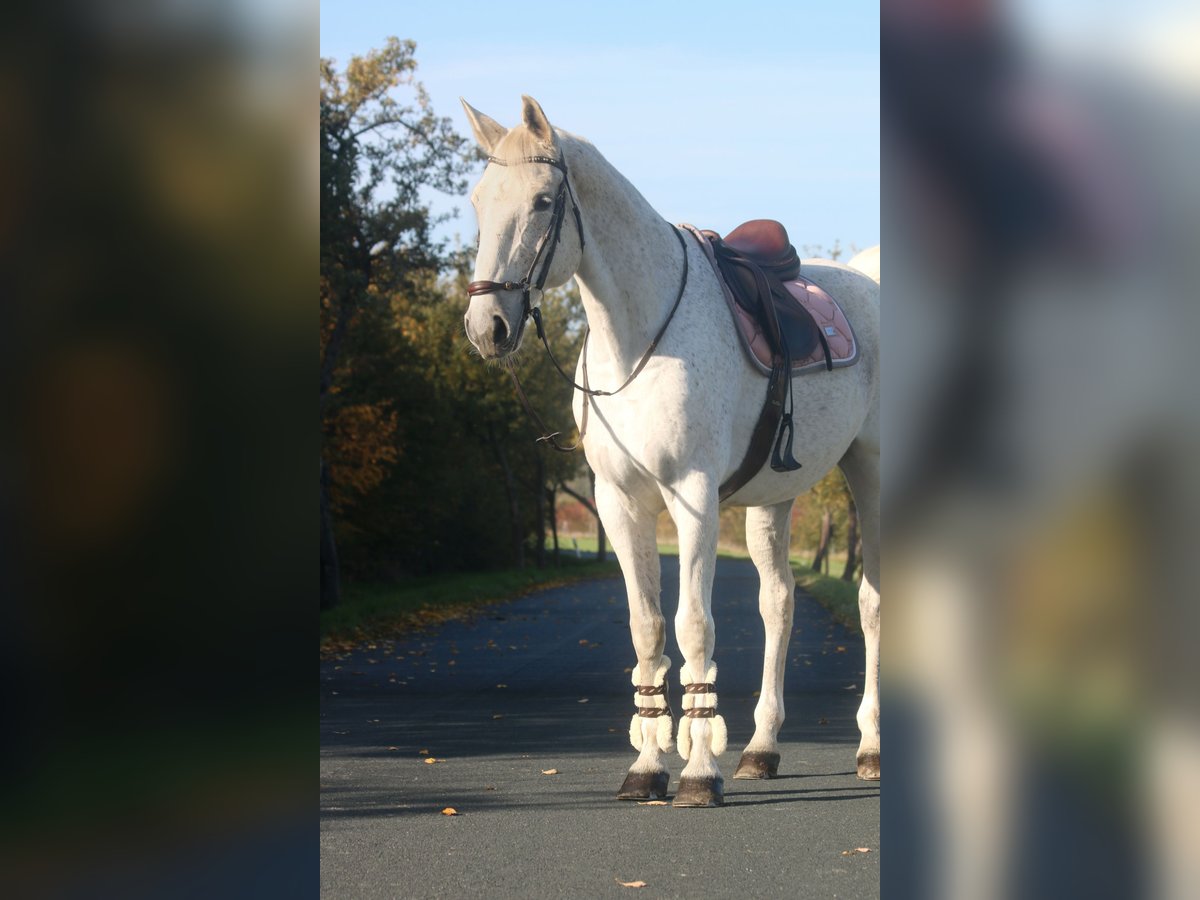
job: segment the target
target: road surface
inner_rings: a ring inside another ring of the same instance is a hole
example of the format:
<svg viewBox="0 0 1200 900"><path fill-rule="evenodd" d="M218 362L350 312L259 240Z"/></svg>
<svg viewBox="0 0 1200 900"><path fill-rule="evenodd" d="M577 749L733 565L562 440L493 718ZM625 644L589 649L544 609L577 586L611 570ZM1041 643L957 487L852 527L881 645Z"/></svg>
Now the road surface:
<svg viewBox="0 0 1200 900"><path fill-rule="evenodd" d="M720 559L714 589L720 707L729 729L729 748L720 760L726 779L726 807L718 809L678 809L616 801L614 796L635 756L626 736L633 705L629 669L634 663L622 581L610 579L548 589L406 639L370 645L321 665L321 896L331 898L528 897L532 898L649 897L877 897L879 892L879 785L856 780L854 759L858 736L854 717L862 690L862 637L836 624L816 602L799 591L785 690L787 717L781 736L780 778L768 781L734 781L731 774L753 730L752 714L761 675L763 632L757 612L757 574L749 561ZM663 597L669 626L678 589L678 559L663 557ZM679 709L679 652L669 636L673 707ZM672 754L672 791L684 762ZM645 888L622 887L619 882L640 882Z"/></svg>

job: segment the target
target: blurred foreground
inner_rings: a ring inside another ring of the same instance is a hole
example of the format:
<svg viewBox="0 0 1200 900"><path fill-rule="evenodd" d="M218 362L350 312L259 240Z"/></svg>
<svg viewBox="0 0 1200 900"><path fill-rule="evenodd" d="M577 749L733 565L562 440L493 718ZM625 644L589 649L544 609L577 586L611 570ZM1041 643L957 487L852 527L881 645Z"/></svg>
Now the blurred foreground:
<svg viewBox="0 0 1200 900"><path fill-rule="evenodd" d="M885 555L888 584L883 658L888 778L883 809L890 850L885 896L944 897L1200 897L1200 735L1193 542L1197 523L1196 293L1200 220L1195 162L1200 156L1200 71L1195 64L1198 16L1174 9L1056 4L1053 11L924 0L885 4L881 37L885 155Z"/></svg>

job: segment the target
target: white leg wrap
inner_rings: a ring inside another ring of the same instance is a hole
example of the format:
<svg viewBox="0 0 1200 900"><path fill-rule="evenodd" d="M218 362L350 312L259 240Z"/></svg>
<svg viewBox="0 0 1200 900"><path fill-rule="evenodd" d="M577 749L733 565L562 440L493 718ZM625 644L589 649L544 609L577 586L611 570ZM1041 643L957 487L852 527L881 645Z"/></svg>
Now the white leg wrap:
<svg viewBox="0 0 1200 900"><path fill-rule="evenodd" d="M662 715L657 720L657 742L661 751L666 752L671 752L674 748L674 742L672 720L669 715Z"/></svg>
<svg viewBox="0 0 1200 900"><path fill-rule="evenodd" d="M726 724L722 716L715 715L709 719L709 730L710 750L714 756L718 756L726 750L728 737ZM696 708L716 708L718 702L717 693L685 694L682 703L684 710ZM689 760L691 749L691 719L685 715L681 717L678 736L678 746L681 757L685 760ZM684 664L680 671L681 683L685 685L697 682L688 666ZM713 663L706 668L704 683L715 684L717 673L717 666Z"/></svg>
<svg viewBox="0 0 1200 900"><path fill-rule="evenodd" d="M719 756L726 750L728 738L726 724L722 716L716 715L710 721L711 744L710 742L711 751L714 756Z"/></svg>
<svg viewBox="0 0 1200 900"><path fill-rule="evenodd" d="M634 749L641 751L644 745L643 723L649 721L656 722L655 740L662 751L669 752L674 749L672 718L667 712L653 719L641 716L635 713L631 720L629 733L631 743ZM635 692L634 697L635 705L644 708L669 709L668 699L665 694L649 695L642 695ZM668 657L663 656L651 679L647 684L651 686L665 685L667 675L672 663ZM643 684L639 675L639 666L635 665L632 672L631 681L635 687Z"/></svg>

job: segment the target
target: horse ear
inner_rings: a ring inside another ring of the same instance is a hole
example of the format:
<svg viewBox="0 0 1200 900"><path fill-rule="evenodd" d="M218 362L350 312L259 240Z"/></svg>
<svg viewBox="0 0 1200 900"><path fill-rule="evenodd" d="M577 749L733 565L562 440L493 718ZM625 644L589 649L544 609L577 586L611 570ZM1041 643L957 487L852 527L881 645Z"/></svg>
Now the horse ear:
<svg viewBox="0 0 1200 900"><path fill-rule="evenodd" d="M459 97L480 146L489 154L493 153L500 142L507 133L507 129L488 116L470 106L464 99Z"/></svg>
<svg viewBox="0 0 1200 900"><path fill-rule="evenodd" d="M546 144L551 146L554 142L553 130L544 112L538 102L528 95L522 95L523 107L522 115L524 122L532 136Z"/></svg>

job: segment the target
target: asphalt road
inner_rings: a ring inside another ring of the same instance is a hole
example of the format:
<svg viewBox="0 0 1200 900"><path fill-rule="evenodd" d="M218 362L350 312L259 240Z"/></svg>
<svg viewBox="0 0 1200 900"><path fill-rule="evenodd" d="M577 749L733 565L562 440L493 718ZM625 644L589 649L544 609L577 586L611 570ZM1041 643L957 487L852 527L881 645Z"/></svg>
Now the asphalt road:
<svg viewBox="0 0 1200 900"><path fill-rule="evenodd" d="M729 729L729 748L720 760L726 779L726 806L718 809L678 809L617 801L613 798L635 754L626 737L633 704L628 668L634 664L623 585L617 578L549 589L408 639L371 645L321 665L321 878L323 898L531 897L876 897L879 893L879 786L856 780L854 758L858 735L854 717L862 690L862 638L835 624L815 601L799 592L789 657L779 779L735 782L731 775L753 730L752 711L761 676L763 633L757 610L757 575L749 561L721 559L714 588L720 704ZM677 558L663 558L663 588L668 621L674 612L678 581ZM672 660L673 706L678 707L678 651L670 637L666 649ZM684 763L675 754L671 763L672 789ZM646 882L645 888L621 887L620 882Z"/></svg>

